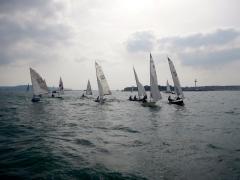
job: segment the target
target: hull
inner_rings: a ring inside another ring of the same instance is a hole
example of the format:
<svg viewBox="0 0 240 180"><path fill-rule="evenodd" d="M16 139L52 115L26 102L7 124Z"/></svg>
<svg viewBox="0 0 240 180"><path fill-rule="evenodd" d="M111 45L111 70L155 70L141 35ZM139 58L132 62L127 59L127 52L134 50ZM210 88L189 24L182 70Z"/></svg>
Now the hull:
<svg viewBox="0 0 240 180"><path fill-rule="evenodd" d="M103 100L99 99L95 99L94 101L100 103L101 104L105 103L106 99L101 99Z"/></svg>
<svg viewBox="0 0 240 180"><path fill-rule="evenodd" d="M133 100L129 99L127 100L132 101L142 102L144 100L140 99L135 99L137 100L131 99Z"/></svg>
<svg viewBox="0 0 240 180"><path fill-rule="evenodd" d="M179 100L169 100L169 104L174 104L183 106L184 104L183 100L181 99Z"/></svg>
<svg viewBox="0 0 240 180"><path fill-rule="evenodd" d="M33 97L31 101L34 102L39 102L40 101L40 97Z"/></svg>

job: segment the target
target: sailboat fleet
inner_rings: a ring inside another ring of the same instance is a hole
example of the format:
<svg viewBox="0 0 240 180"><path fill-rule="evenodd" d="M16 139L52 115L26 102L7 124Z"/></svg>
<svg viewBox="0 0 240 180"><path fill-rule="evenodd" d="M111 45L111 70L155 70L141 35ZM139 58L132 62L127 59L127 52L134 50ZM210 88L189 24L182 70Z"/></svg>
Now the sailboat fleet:
<svg viewBox="0 0 240 180"><path fill-rule="evenodd" d="M137 87L138 93L138 98L135 96L133 99L130 95L129 100L132 101L136 101L141 102L143 107L156 107L158 101L162 99L162 96L159 89L158 80L155 66L153 58L150 52L150 94L148 99L147 94L144 87L139 80L138 76L134 67L133 68L134 75ZM44 94L48 94L49 91L46 82L34 69L30 68L30 73L32 84L33 95L32 100L33 102L37 102L41 99ZM105 95L111 95L112 93L110 89L102 68L97 62L95 62L96 76L98 88L98 97L94 100L102 105L105 101ZM184 105L183 98L184 100L184 96L176 70L173 63L169 57L167 57L171 74L174 85L175 98L173 98L169 94L168 100L170 104ZM62 78L60 77L58 90L57 92L58 96L57 97L61 99L64 92L64 90ZM93 95L91 85L88 79L86 91L86 96L90 96ZM167 80L166 87L166 93L172 93L169 84ZM85 97L84 92L82 97ZM52 93L52 97L55 97Z"/></svg>

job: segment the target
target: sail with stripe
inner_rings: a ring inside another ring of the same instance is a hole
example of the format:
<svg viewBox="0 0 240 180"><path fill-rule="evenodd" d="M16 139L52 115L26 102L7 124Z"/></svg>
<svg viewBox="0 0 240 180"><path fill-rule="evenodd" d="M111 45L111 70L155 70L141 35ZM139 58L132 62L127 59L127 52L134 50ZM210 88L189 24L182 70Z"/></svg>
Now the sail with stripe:
<svg viewBox="0 0 240 180"><path fill-rule="evenodd" d="M137 74L134 67L133 68L133 69L135 77L136 83L138 90L138 94L139 98L140 98L146 95L146 92L143 86L140 82L138 78Z"/></svg>
<svg viewBox="0 0 240 180"><path fill-rule="evenodd" d="M168 56L168 60L170 69L171 72L174 85L174 89L175 93L178 97L184 98L184 96L180 83L176 70L173 63Z"/></svg>
<svg viewBox="0 0 240 180"><path fill-rule="evenodd" d="M95 63L96 73L98 88L99 92L100 102L104 101L103 100L103 96L106 95L110 95L111 93L110 89L105 76L103 72L102 68L96 61Z"/></svg>
<svg viewBox="0 0 240 180"><path fill-rule="evenodd" d="M153 59L151 53L150 54L150 85L151 99L152 97L151 101L154 102L156 102L162 98L162 97L159 90L157 76L155 67Z"/></svg>
<svg viewBox="0 0 240 180"><path fill-rule="evenodd" d="M32 83L33 95L38 96L43 94L47 94L48 92L48 88L45 81L34 69L30 68L30 74Z"/></svg>

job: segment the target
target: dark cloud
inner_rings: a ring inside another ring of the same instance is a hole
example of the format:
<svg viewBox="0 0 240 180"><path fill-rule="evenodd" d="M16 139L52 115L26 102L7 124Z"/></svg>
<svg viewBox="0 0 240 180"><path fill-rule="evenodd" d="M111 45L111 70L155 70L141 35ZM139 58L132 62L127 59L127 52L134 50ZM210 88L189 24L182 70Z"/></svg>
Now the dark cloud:
<svg viewBox="0 0 240 180"><path fill-rule="evenodd" d="M128 38L126 49L127 47L128 52L149 52L153 49L154 45L155 39L154 35L151 32L145 31L141 32L137 32L133 34L132 35L129 39Z"/></svg>
<svg viewBox="0 0 240 180"><path fill-rule="evenodd" d="M71 35L71 31L66 25L62 23L56 22L57 18L56 14L62 10L62 6L58 3L48 0L43 0L39 1L35 0L25 0L21 1L15 0L4 0L0 2L0 64L3 65L16 63L22 61L29 62L33 61L56 60L57 54L55 49L60 46L68 43Z"/></svg>
<svg viewBox="0 0 240 180"><path fill-rule="evenodd" d="M240 31L235 29L220 29L210 33L205 34L201 33L198 33L191 35L183 37L176 36L172 37L168 37L158 40L159 49L160 51L163 49L171 54L171 53L176 54L180 57L180 61L185 65L196 67L209 67L227 64L236 61L240 61L240 47L236 45L240 40Z"/></svg>
<svg viewBox="0 0 240 180"><path fill-rule="evenodd" d="M154 46L158 46L158 51L154 52L156 54L162 54L169 55L173 54L178 55L183 65L198 67L216 66L231 63L240 60L240 47L235 45L240 41L240 31L235 29L219 29L213 32L204 34L202 33L197 33L192 35L179 37L181 36L166 37L156 40L152 33L147 31L137 32L132 35L127 42L127 50L130 52L148 52L154 49Z"/></svg>
<svg viewBox="0 0 240 180"><path fill-rule="evenodd" d="M181 62L185 65L192 66L197 66L207 68L205 67L210 67L214 66L219 67L217 66L222 65L230 63L237 61L240 61L240 48L231 48L229 49L218 50L212 51L204 51L188 53L180 53Z"/></svg>
<svg viewBox="0 0 240 180"><path fill-rule="evenodd" d="M10 13L11 15L18 14L25 14L29 13L33 14L34 13L38 13L45 16L51 16L55 13L57 9L61 8L61 4L59 3L54 2L50 0L19 0L1 0L0 3L0 15L4 15L8 16Z"/></svg>
<svg viewBox="0 0 240 180"><path fill-rule="evenodd" d="M182 48L182 49L188 47L193 48L202 46L217 45L222 45L232 41L233 40L237 38L240 34L240 32L234 29L220 29L216 31L211 33L205 34L199 33L188 36L182 37L178 36L172 37L163 38L158 41L160 45L170 45L175 47Z"/></svg>

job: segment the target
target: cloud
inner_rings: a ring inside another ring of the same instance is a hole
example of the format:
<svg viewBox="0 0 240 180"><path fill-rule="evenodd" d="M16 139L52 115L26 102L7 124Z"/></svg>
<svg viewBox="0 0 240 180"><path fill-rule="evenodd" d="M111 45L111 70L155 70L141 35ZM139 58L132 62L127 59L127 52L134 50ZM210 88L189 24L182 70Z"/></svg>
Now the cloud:
<svg viewBox="0 0 240 180"><path fill-rule="evenodd" d="M158 40L159 51L166 51L170 54L174 54L178 56L180 61L184 65L196 67L208 67L217 66L234 62L240 60L240 54L239 52L240 48L239 44L240 40L240 31L236 29L219 29L213 32L204 34L202 33L197 33L192 35L186 36L177 36L162 38Z"/></svg>
<svg viewBox="0 0 240 180"><path fill-rule="evenodd" d="M56 49L62 47L70 42L71 36L71 31L69 27L63 23L60 22L57 16L59 11L63 10L63 7L58 3L51 1L45 0L41 1L31 0L26 0L20 1L14 0L4 1L6 0L0 2L0 65L17 64L23 62L27 63L36 62L41 62L51 60L55 60L59 57L62 52L61 51L57 52Z"/></svg>
<svg viewBox="0 0 240 180"><path fill-rule="evenodd" d="M188 53L184 53L180 54L180 57L182 64L190 66L198 66L206 68L207 67L217 66L226 64L231 63L236 61L240 61L240 48L230 48L228 49L217 50L211 51L200 51Z"/></svg>
<svg viewBox="0 0 240 180"><path fill-rule="evenodd" d="M234 29L219 29L214 32L208 33L207 34L199 33L183 37L178 36L163 38L158 41L159 44L162 45L168 45L176 47L183 49L188 47L193 48L204 46L217 45L223 45L234 40L235 39L240 35L240 32Z"/></svg>
<svg viewBox="0 0 240 180"><path fill-rule="evenodd" d="M34 0L20 0L22 1L14 0L1 0L0 3L0 12L1 16L5 15L7 16L10 14L14 15L16 14L20 15L19 14L33 13L37 13L41 14L45 16L53 16L53 15L56 11L56 9L61 7L61 4L50 0L40 0L42 1Z"/></svg>
<svg viewBox="0 0 240 180"><path fill-rule="evenodd" d="M153 50L154 46L155 38L153 34L151 32L147 31L143 31L139 32L136 32L133 34L131 36L127 41L126 47L128 52L149 52Z"/></svg>

